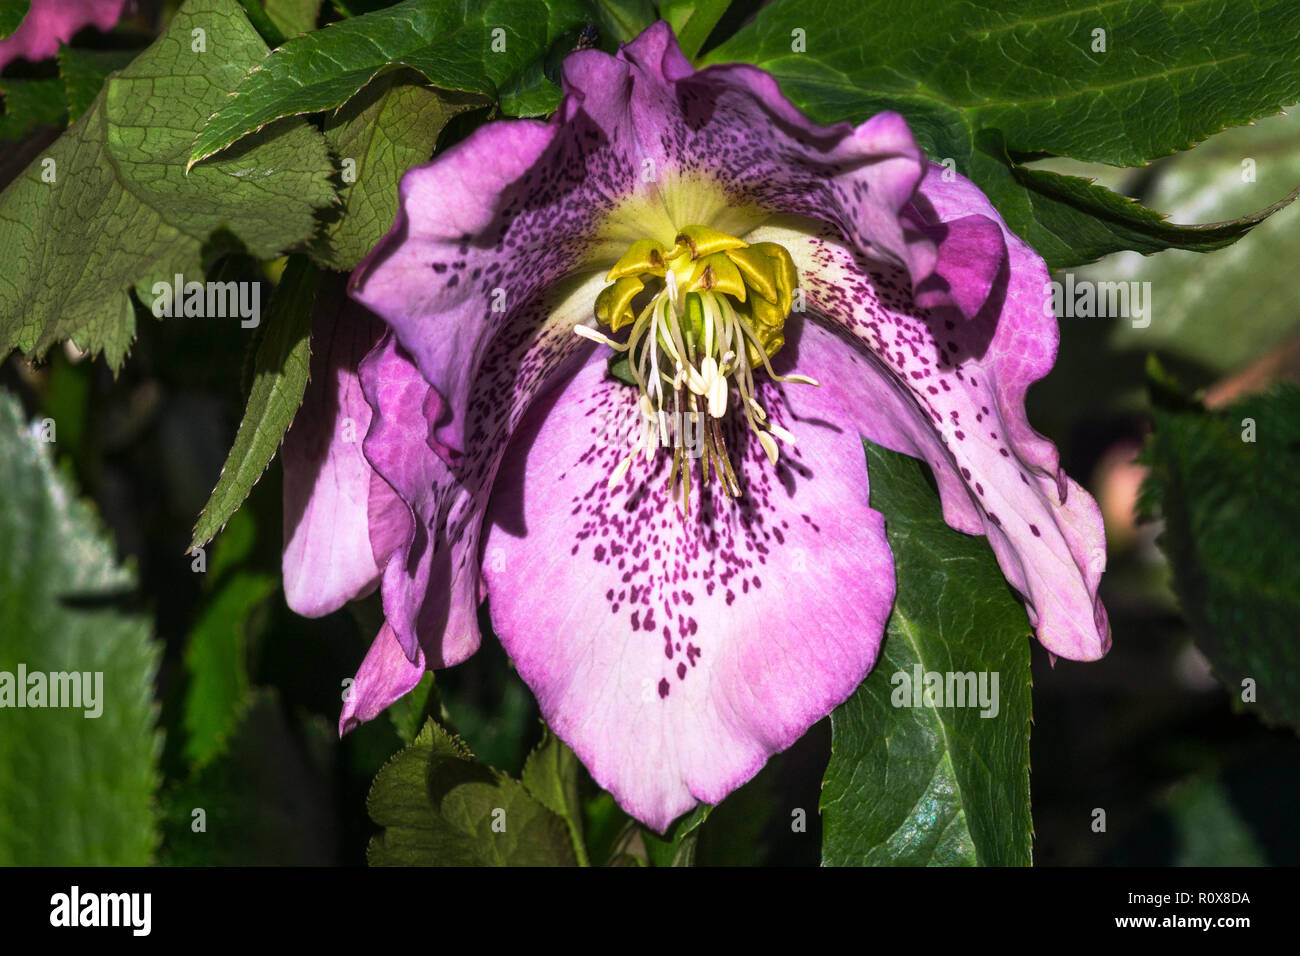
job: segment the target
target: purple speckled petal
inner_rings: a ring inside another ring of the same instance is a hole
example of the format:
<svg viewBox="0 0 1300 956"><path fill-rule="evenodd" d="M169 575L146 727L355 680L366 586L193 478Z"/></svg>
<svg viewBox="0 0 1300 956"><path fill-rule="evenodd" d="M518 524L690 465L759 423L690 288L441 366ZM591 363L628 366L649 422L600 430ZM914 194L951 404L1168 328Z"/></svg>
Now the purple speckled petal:
<svg viewBox="0 0 1300 956"><path fill-rule="evenodd" d="M808 321L791 338L798 351L799 368L819 377L829 394L844 404L856 399L855 411L841 420L879 444L924 460L935 474L947 522L957 530L986 535L1009 583L1026 598L1028 612L1041 643L1053 653L1073 660L1095 660L1109 650L1109 629L1097 589L1105 559L1103 529L1098 507L1085 490L1067 478L1068 497L1062 502L1056 477L1032 462L1030 447L1009 441L1011 412L994 398L998 362L963 362L964 382L942 368L926 382L950 381L950 390L929 396L928 385L906 390L886 365L847 346L844 338ZM877 306L880 315L862 318L885 328L887 337L918 334L923 328ZM933 412L942 414L942 424L934 420Z"/></svg>
<svg viewBox="0 0 1300 956"><path fill-rule="evenodd" d="M423 654L418 650L414 661L408 660L391 627L385 622L374 640L355 677L353 685L345 699L339 722L340 736L379 715L391 704L414 688L426 670Z"/></svg>
<svg viewBox="0 0 1300 956"><path fill-rule="evenodd" d="M352 294L388 321L427 379L447 402L447 421L438 423L437 441L458 452L465 449L464 423L470 391L480 376L496 376L503 388L517 369L493 368L480 361L496 335L512 326L520 311L527 310L540 321L550 314L538 308L538 301L561 279L594 255L591 237L601 214L626 187L627 165L592 142L600 137L589 119L577 118L562 124L558 115L555 122L509 121L488 124L428 165L409 171L401 182L399 215L393 230L353 275ZM561 351L575 351L582 342L568 334L546 340ZM596 292L591 292L573 321L589 318ZM578 106L575 98L563 112L573 113ZM613 262L612 247L601 261Z"/></svg>
<svg viewBox="0 0 1300 956"><path fill-rule="evenodd" d="M711 181L732 207L811 217L833 225L863 255L904 266L925 306L954 305L967 317L977 314L1007 256L998 227L979 216L939 223L914 206L915 193L927 170L926 160L901 115L884 111L856 127L843 123L827 127L810 122L783 94L768 73L746 64L715 65L693 74L666 23L652 26L620 52L641 82L627 106L612 98L607 112L597 116L603 127L621 121L636 129L657 131L657 138L643 136L641 155L652 157L668 169L663 202L677 220L692 219L680 213L698 212L697 221L708 223L712 208L690 203L690 190L681 186L695 179ZM586 54L596 66L601 54ZM673 194L679 190L687 193L686 201ZM568 63L587 64L576 55Z"/></svg>
<svg viewBox="0 0 1300 956"><path fill-rule="evenodd" d="M494 625L549 722L629 812L661 831L698 800L717 802L852 692L875 660L893 596L893 569L880 515L870 509L859 434L925 460L934 470L950 525L987 536L1009 582L1024 594L1041 642L1060 656L1090 660L1106 652L1110 634L1096 591L1105 558L1098 508L1059 468L1055 449L1025 419L1025 390L1052 366L1058 336L1044 305L1047 271L970 183L927 164L901 117L884 113L857 127L808 122L762 71L736 64L693 71L666 25L656 24L613 57L592 50L564 62L565 101L551 122L494 122L403 180L398 222L353 277L352 292L394 330L361 363L360 387L373 414L366 440L370 551L381 574L386 623L360 672L340 728L368 719L415 683L424 667L453 665L477 649L477 606L490 590ZM811 312L791 319L778 365L822 380L822 388L760 381L758 399L796 438L775 469L739 422L726 425L746 496L737 504L708 493L700 513L683 519L665 490L669 458L637 462L612 494L605 481L627 449L602 431L612 413L634 409L635 392L607 378L603 353L571 331L588 321L606 269L637 238L669 243L689 223L785 245L795 258Z"/></svg>
<svg viewBox="0 0 1300 956"><path fill-rule="evenodd" d="M539 320L556 318L554 312L535 308L538 296L565 276L598 277L638 238L653 237L670 246L679 228L698 223L742 236L772 213L798 213L831 222L865 255L903 264L917 284L932 279L941 240L965 252L963 275L982 269L988 286L1002 258L977 256L970 231L936 235L913 215L909 203L926 170L924 157L900 115L885 112L856 127L813 125L783 96L770 76L750 66L724 64L693 73L667 25L659 22L614 56L585 50L566 58L563 75L566 98L551 122L507 121L488 124L426 166L409 171L401 185L401 207L394 228L353 275L352 294L388 321L425 376L447 403L446 420L438 423L437 441L458 452L466 448L465 421L476 377L495 376L504 388L512 371L483 361L492 339L517 325L517 312L530 308ZM570 336L547 337L545 346L571 354L578 347ZM976 283L965 281L961 309L977 311ZM927 283L928 302L946 301L948 282ZM589 321L593 294L572 317Z"/></svg>
<svg viewBox="0 0 1300 956"><path fill-rule="evenodd" d="M72 36L85 27L92 26L102 31L111 30L121 16L126 0L32 0L28 14L15 32L9 37L0 41L0 70L13 60L24 59L34 62L52 57L57 53L59 44L70 40Z"/></svg>
<svg viewBox="0 0 1300 956"><path fill-rule="evenodd" d="M494 626L550 725L628 812L660 831L698 800L717 803L852 693L874 663L893 596L893 568L880 514L870 509L862 446L856 431L834 424L845 416L812 386L760 385L760 398L773 418L798 437L774 469L750 433L732 423L729 445L747 491L735 504L711 492L700 518L684 518L667 493L668 455L648 466L639 459L618 487L607 490L609 474L628 448L609 437L634 407L635 391L608 379L599 357L531 411L510 449L493 502L484 562Z"/></svg>
<svg viewBox="0 0 1300 956"><path fill-rule="evenodd" d="M356 366L383 334L383 324L355 303L341 297L333 302L319 300L313 317L311 378L302 404L283 442L284 548L282 566L286 601L293 610L310 618L325 615L374 589L392 548L393 526L405 523L404 511L388 486L373 471L361 450L372 412L360 388Z"/></svg>
<svg viewBox="0 0 1300 956"><path fill-rule="evenodd" d="M994 286L1007 258L1006 245L1002 228L997 223L983 215L975 214L940 223L931 222L920 227L920 231L932 238L938 251L938 258L934 271L913 286L914 300L921 308L935 309L954 304L965 317L975 317L993 292Z"/></svg>
<svg viewBox="0 0 1300 956"><path fill-rule="evenodd" d="M934 470L948 524L967 533L986 534L1008 580L1025 598L1040 641L1055 654L1078 661L1104 656L1110 644L1109 626L1096 590L1105 564L1104 530L1096 502L1061 471L1054 445L1030 427L1023 408L1027 387L1051 369L1058 338L1057 323L1046 306L1048 274L1040 258L1011 232L1004 232L1009 262L980 314L965 321L955 309L921 310L914 304L905 273L854 255L827 229L800 241L797 228L774 223L759 230L763 238L783 242L795 257L812 317L825 316L833 332L811 323L792 323L788 340L797 354L796 369L821 381L833 400L853 414L846 420L875 442L922 459ZM978 214L1001 227L1001 220L979 191L965 179L943 184L937 166L922 191L938 216L959 219Z"/></svg>
<svg viewBox="0 0 1300 956"><path fill-rule="evenodd" d="M565 286L512 314L512 325L489 343L485 367L493 372L474 379L464 428L465 452L454 452L441 444L436 427L444 406L438 394L423 378L409 354L390 333L361 365L361 384L376 417L364 444L365 455L375 471L395 490L414 518L384 572L382 590L385 612L401 645L412 655L421 643L431 667L449 666L467 658L478 647L477 608L484 594L478 564L481 529L488 501L511 432L531 402L592 346L570 332L578 313L587 313L598 286L580 282L575 290Z"/></svg>

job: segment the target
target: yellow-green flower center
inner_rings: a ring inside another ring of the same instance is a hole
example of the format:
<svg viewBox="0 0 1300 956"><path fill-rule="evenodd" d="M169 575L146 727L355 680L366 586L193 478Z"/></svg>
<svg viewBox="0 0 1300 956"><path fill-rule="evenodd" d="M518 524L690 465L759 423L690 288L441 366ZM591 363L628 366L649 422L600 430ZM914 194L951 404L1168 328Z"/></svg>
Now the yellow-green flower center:
<svg viewBox="0 0 1300 956"><path fill-rule="evenodd" d="M702 457L705 480L712 471L728 495L739 495L741 490L727 453L721 422L732 408L743 415L774 466L779 458L776 439L793 444L794 436L773 422L755 396L755 374L761 367L775 380L817 384L805 376L776 376L769 360L784 345L784 327L796 297L798 277L791 255L777 243L749 243L706 226L683 227L670 249L654 239L636 240L610 271L595 304L595 318L612 333L631 327L623 343L587 326L577 325L574 332L606 344L626 356L629 378L641 392L640 409L644 420L632 452L620 462L610 480L611 487L621 479L639 452L649 461L658 446L673 446L674 459L670 482L682 479L685 497L689 497L689 457ZM701 440L689 446L681 440L683 434L694 434Z"/></svg>

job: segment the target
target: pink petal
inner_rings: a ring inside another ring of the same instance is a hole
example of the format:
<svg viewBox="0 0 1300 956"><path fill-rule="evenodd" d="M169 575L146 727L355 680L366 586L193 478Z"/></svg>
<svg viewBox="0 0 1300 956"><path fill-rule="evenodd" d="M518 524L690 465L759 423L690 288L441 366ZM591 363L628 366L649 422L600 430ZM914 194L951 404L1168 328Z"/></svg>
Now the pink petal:
<svg viewBox="0 0 1300 956"><path fill-rule="evenodd" d="M384 567L381 591L387 624L410 662L426 654L431 667L449 666L463 660L476 650L480 639L474 614L479 600L476 568L463 549L454 550L444 532L448 506L461 487L431 441L442 404L390 331L360 365L360 385L376 416L363 445L366 459L402 503L409 518L392 538L392 557Z"/></svg>
<svg viewBox="0 0 1300 956"><path fill-rule="evenodd" d="M639 460L614 492L605 484L627 447L606 437L605 427L634 408L635 391L606 378L605 363L597 358L528 417L517 436L493 498L491 528L484 557L493 623L520 674L534 691L546 720L628 812L660 831L699 800L716 803L853 692L874 662L893 596L894 575L880 515L869 507L862 446L856 433L835 424L845 416L812 386L761 386L761 398L773 419L796 433L798 447L786 447L777 469L741 428L731 428L732 459L743 476L746 497L734 503L710 493L700 520L682 517L666 491L667 455L660 455L649 469Z"/></svg>
<svg viewBox="0 0 1300 956"><path fill-rule="evenodd" d="M466 658L478 647L477 608L483 598L478 563L483 520L499 464L514 427L537 395L571 372L570 362L592 347L570 331L575 323L589 314L599 285L598 281L544 297L511 314L509 328L489 342L480 374L466 383L468 415L462 425L464 451L454 451L442 444L436 424L445 419L443 401L425 380L406 351L391 334L362 365L362 384L377 417L364 447L368 460L409 509L415 521L397 545L396 556L385 571L382 590L386 614L399 640L410 653L421 642L432 667L449 666Z"/></svg>
<svg viewBox="0 0 1300 956"><path fill-rule="evenodd" d="M561 139L559 127L528 120L487 124L431 164L408 171L401 183L399 216L390 234L352 275L353 296L384 318L447 405L447 420L437 428L437 442L459 452L465 448L464 424L470 390L481 371L481 359L492 341L524 307L536 311L538 297L575 266L597 215L603 185L575 131ZM575 349L582 343L573 335L558 341L562 348Z"/></svg>
<svg viewBox="0 0 1300 956"><path fill-rule="evenodd" d="M939 308L945 305L955 305L966 318L976 316L994 291L994 287L1000 275L1007 267L1007 253L1003 230L998 223L983 215L977 214L959 218L933 226L927 224L923 231L934 239L938 252L935 270L914 286L915 303L923 308Z"/></svg>
<svg viewBox="0 0 1300 956"><path fill-rule="evenodd" d="M371 410L361 390L356 367L382 334L383 325L354 303L342 299L318 304L313 319L311 377L304 400L282 445L284 518L283 575L286 601L295 612L312 618L326 614L374 589L391 547L391 533L378 533L372 543L372 532L404 520L390 489L378 478L363 455L362 444L371 420Z"/></svg>
<svg viewBox="0 0 1300 956"><path fill-rule="evenodd" d="M381 628L356 675L350 693L346 696L339 723L339 732L342 736L362 723L371 720L416 686L426 670L424 658L418 651L414 661L408 660L392 629L385 623Z"/></svg>
<svg viewBox="0 0 1300 956"><path fill-rule="evenodd" d="M56 54L60 43L65 43L84 27L93 26L101 31L111 30L121 16L126 0L32 0L28 14L12 35L0 41L0 70L13 60L22 59L35 62L52 57Z"/></svg>
<svg viewBox="0 0 1300 956"><path fill-rule="evenodd" d="M761 237L785 243L796 259L812 319L825 316L836 331L828 332L809 321L788 329L787 340L797 351L797 369L820 380L830 396L853 415L849 422L873 441L925 460L934 471L948 524L964 532L986 534L1008 580L1025 598L1040 641L1055 654L1078 661L1104 656L1110 645L1109 624L1096 591L1105 565L1104 529L1095 501L1061 471L1055 447L1029 425L1024 408L1026 388L1052 368L1057 342L1057 325L1047 306L1047 272L1040 257L1003 227L1009 265L979 314L966 321L956 309L922 310L912 300L906 275L855 255L827 229L811 240L774 224ZM923 188L937 215L963 219L978 215L1002 228L1001 219L970 182L942 183L937 165ZM845 341L858 343L858 350L844 348Z"/></svg>

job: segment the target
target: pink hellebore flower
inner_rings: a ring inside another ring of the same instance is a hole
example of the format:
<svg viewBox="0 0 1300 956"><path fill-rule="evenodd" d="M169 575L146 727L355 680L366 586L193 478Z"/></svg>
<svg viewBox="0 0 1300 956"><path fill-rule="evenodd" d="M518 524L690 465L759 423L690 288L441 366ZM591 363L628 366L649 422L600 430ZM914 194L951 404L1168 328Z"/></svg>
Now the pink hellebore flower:
<svg viewBox="0 0 1300 956"><path fill-rule="evenodd" d="M25 18L12 35L0 41L0 70L13 60L24 59L35 62L52 57L56 54L60 43L67 43L79 30L92 25L102 31L111 30L120 18L126 0L31 0L30 8Z"/></svg>
<svg viewBox="0 0 1300 956"><path fill-rule="evenodd" d="M551 726L627 811L660 832L698 801L718 802L851 694L874 665L895 589L883 517L870 507L861 436L924 460L934 472L949 525L988 538L1009 582L1023 595L1040 642L1059 657L1092 661L1107 652L1110 631L1096 591L1105 560L1102 524L1095 502L1060 470L1056 449L1026 422L1025 390L1051 368L1058 340L1043 261L1011 232L975 185L926 161L901 116L885 112L856 127L811 124L758 68L724 64L695 72L662 22L612 56L578 51L564 62L564 101L552 121L495 121L403 180L397 224L352 277L353 297L384 321L349 303L317 362L308 399L285 444L285 593L292 608L321 615L380 585L386 620L361 668L340 729L370 719L415 685L425 668L457 664L477 649L476 607L489 595L493 626ZM631 442L619 440L610 422L632 422ZM611 375L611 356L626 359L621 379Z"/></svg>

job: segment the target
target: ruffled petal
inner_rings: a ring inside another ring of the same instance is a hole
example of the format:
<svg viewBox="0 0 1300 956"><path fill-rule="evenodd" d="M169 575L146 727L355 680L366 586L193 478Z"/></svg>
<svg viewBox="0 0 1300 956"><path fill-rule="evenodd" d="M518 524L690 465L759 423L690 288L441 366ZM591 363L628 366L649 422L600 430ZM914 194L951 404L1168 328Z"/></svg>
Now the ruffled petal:
<svg viewBox="0 0 1300 956"><path fill-rule="evenodd" d="M303 401L282 445L284 519L283 580L287 604L296 612L312 618L323 615L374 589L392 546L391 525L405 523L402 509L388 485L378 478L364 456L361 447L371 420L371 410L360 388L356 367L383 334L383 324L356 304L343 298L318 302L313 318L311 376Z"/></svg>
<svg viewBox="0 0 1300 956"><path fill-rule="evenodd" d="M414 688L426 670L424 658L418 651L414 661L409 660L391 628L385 623L374 640L355 677L350 692L346 695L339 722L339 735L345 734L360 724L375 718L394 702Z"/></svg>
<svg viewBox="0 0 1300 956"><path fill-rule="evenodd" d="M668 454L648 465L639 460L613 492L606 487L611 471L628 450L616 437L635 408L636 391L608 379L603 361L595 360L533 410L520 428L495 491L484 563L493 623L518 671L535 693L545 719L628 812L660 831L699 800L716 803L852 693L874 663L893 596L893 568L880 515L869 507L862 445L856 433L835 423L844 417L815 387L762 385L760 397L773 420L796 433L798 446L785 448L776 469L745 430L732 426L729 444L746 492L737 502L692 491L699 517L684 518L667 492Z"/></svg>
<svg viewBox="0 0 1300 956"><path fill-rule="evenodd" d="M664 204L680 226L693 220L723 228L731 224L736 235L737 210L806 216L834 225L859 254L904 266L925 306L954 305L967 317L978 312L1006 258L1000 230L981 216L964 221L927 217L915 208L915 193L927 173L927 162L902 116L884 111L854 128L846 122L827 127L812 122L781 91L769 73L745 64L716 65L693 73L667 24L655 23L619 53L640 80L637 93L623 101L608 96L608 109L600 118L604 126L621 121L633 129L652 130L640 153L665 165ZM725 214L698 203L690 186L701 179L721 190L730 209ZM596 65L602 54L575 55L567 63ZM710 216L727 216L734 222L719 226Z"/></svg>
<svg viewBox="0 0 1300 956"><path fill-rule="evenodd" d="M364 446L367 460L407 507L413 519L398 542L383 575L382 594L387 619L410 656L421 643L431 667L450 666L467 658L478 646L477 608L484 593L479 570L480 536L492 486L513 429L531 403L591 347L570 330L589 311L595 283L563 283L538 302L514 313L512 326L489 343L481 376L471 382L466 421L462 425L464 452L455 452L442 444L435 424L443 418L444 403L394 336L389 334L361 365L362 388L376 416Z"/></svg>
<svg viewBox="0 0 1300 956"><path fill-rule="evenodd" d="M1061 470L1054 445L1030 427L1023 407L1027 387L1051 369L1059 336L1048 302L1048 274L1039 256L1005 228L983 195L968 181L942 182L942 167L935 166L922 189L936 215L960 222L976 215L1000 227L1009 256L980 313L965 321L955 308L926 310L915 305L907 275L854 254L831 230L793 223L772 223L760 230L762 239L784 243L794 257L807 295L809 321L789 324L786 338L799 372L815 377L852 417L845 419L873 441L924 460L934 471L948 524L967 533L986 534L1008 582L1024 596L1040 642L1055 654L1080 661L1104 656L1110 645L1109 624L1097 591L1106 558L1102 519L1094 500ZM960 267L945 273L958 278ZM833 331L817 327L824 320Z"/></svg>
<svg viewBox="0 0 1300 956"><path fill-rule="evenodd" d="M364 443L365 458L403 503L408 520L394 529L392 556L383 569L381 592L387 625L412 664L426 654L430 666L439 667L459 663L476 650L480 639L476 625L459 612L465 603L454 600L449 566L450 549L443 533L441 506L448 489L456 484L449 467L431 443L433 427L443 404L390 331L366 357L359 368L360 386L375 415Z"/></svg>
<svg viewBox="0 0 1300 956"><path fill-rule="evenodd" d="M938 251L934 271L913 285L914 300L921 308L934 309L953 304L964 317L975 317L993 293L995 284L1006 263L1007 253L1003 230L997 223L983 215L975 214L943 222L929 222L919 230L932 238Z"/></svg>

